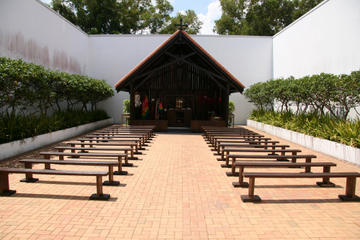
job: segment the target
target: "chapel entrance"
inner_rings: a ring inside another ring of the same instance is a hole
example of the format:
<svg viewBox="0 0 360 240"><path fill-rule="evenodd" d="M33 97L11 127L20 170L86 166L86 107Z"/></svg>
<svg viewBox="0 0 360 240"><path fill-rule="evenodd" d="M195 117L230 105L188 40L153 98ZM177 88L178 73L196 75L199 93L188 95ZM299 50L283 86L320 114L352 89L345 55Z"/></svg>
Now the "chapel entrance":
<svg viewBox="0 0 360 240"><path fill-rule="evenodd" d="M153 124L157 125L158 130L166 130L168 126L175 127L189 127L193 130L199 130L201 125L226 126L228 121L228 113L229 95L234 92L243 92L244 86L184 31L179 30L167 40L137 66L120 80L115 86L118 91L128 91L130 94L130 124Z"/></svg>

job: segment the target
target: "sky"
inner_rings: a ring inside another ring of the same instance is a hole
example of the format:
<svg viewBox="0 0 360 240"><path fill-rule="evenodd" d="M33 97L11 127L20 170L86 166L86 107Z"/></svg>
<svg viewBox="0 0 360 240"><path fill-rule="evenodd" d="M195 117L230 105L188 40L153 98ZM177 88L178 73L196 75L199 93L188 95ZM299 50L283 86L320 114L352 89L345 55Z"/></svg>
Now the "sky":
<svg viewBox="0 0 360 240"><path fill-rule="evenodd" d="M200 20L203 24L200 33L205 35L212 34L216 34L212 30L214 26L214 20L220 19L222 11L219 0L169 0L174 8L174 15L180 11L184 11L190 9L194 10ZM46 3L50 3L52 0L40 0Z"/></svg>

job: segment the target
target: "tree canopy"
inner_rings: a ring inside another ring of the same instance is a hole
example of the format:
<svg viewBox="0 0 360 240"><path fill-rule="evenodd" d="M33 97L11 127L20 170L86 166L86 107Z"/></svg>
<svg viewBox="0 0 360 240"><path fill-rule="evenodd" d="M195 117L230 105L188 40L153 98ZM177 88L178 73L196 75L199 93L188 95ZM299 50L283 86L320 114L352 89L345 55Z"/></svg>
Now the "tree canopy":
<svg viewBox="0 0 360 240"><path fill-rule="evenodd" d="M235 35L263 35L272 36L287 26L321 2L323 0L219 0L223 11L221 18L215 22L214 31L220 34Z"/></svg>
<svg viewBox="0 0 360 240"><path fill-rule="evenodd" d="M155 1L149 0L65 0L52 0L52 8L75 25L79 26L82 30L90 34L108 34L121 33L125 34L146 33L172 33L176 31L175 23L179 23L179 19L183 18L185 23L189 25L188 32L194 34L198 33L202 24L193 10L187 10L184 14L179 13L174 17L169 16L173 11L173 7L168 0L157 0Z"/></svg>

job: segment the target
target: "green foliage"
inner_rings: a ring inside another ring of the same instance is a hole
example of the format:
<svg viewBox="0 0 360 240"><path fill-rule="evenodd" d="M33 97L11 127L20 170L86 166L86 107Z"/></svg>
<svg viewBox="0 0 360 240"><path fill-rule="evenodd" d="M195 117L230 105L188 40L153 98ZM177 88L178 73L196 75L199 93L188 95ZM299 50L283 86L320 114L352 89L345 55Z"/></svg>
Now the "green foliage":
<svg viewBox="0 0 360 240"><path fill-rule="evenodd" d="M96 107L96 103L114 95L112 88L103 80L99 80L80 75L48 70L41 66L32 63L28 63L21 60L12 60L1 56L0 61L0 84L2 87L0 90L0 103L2 107L0 111L2 111L6 114L14 115L20 112L26 112L28 113L46 115L50 109L61 110L61 102L67 101L67 109L72 109L75 104L81 103L84 110L87 110L87 105L90 104L93 111Z"/></svg>
<svg viewBox="0 0 360 240"><path fill-rule="evenodd" d="M177 17L172 18L169 25L164 28L160 33L166 33L170 34L175 32L178 28L176 25L180 23L180 19L183 19L183 23L187 25L186 32L190 34L196 34L200 31L202 23L198 18L196 14L193 10L187 10L186 9L185 14L183 14L179 12L176 16Z"/></svg>
<svg viewBox="0 0 360 240"><path fill-rule="evenodd" d="M215 22L215 31L220 34L252 35L265 35L272 36L281 30L314 7L323 0L219 0L222 8L222 15L220 19Z"/></svg>
<svg viewBox="0 0 360 240"><path fill-rule="evenodd" d="M174 25L179 23L180 16L184 19L185 23L189 25L188 32L192 34L198 33L202 23L198 20L197 16L193 10L187 10L185 14L178 13L175 17L171 17L170 15L174 8L168 0L158 0L154 1L148 0L125 0L121 1L113 0L52 0L52 8L75 25L79 26L82 30L90 34L132 34L145 32L156 33L173 33L178 29Z"/></svg>
<svg viewBox="0 0 360 240"><path fill-rule="evenodd" d="M230 100L229 103L228 110L229 114L233 114L233 113L235 110L235 106L234 102Z"/></svg>
<svg viewBox="0 0 360 240"><path fill-rule="evenodd" d="M311 106L311 111L315 112L320 115L324 115L328 113L335 118L347 119L350 110L360 105L360 71L354 71L348 75L338 75L322 73L297 79L290 77L286 79L277 79L254 84L247 89L243 94L259 109L273 109L274 100L281 104L280 112L289 111L292 104L296 104L296 114L308 112Z"/></svg>
<svg viewBox="0 0 360 240"><path fill-rule="evenodd" d="M123 102L123 113L130 113L130 100L129 99L125 99Z"/></svg>
<svg viewBox="0 0 360 240"><path fill-rule="evenodd" d="M297 115L290 112L278 112L262 110L254 110L251 115L250 119L272 125L303 133L309 135L322 138L333 141L338 142L359 148L360 146L360 121L347 121L343 119L336 119L328 115L319 115L316 113L302 113Z"/></svg>
<svg viewBox="0 0 360 240"><path fill-rule="evenodd" d="M10 116L5 114L0 114L0 129L3 129L0 132L0 144L13 141L35 136L46 133L54 131L72 127L96 121L102 120L108 118L106 112L99 110L87 112L76 110L70 110L64 111L57 112L49 116L23 115Z"/></svg>

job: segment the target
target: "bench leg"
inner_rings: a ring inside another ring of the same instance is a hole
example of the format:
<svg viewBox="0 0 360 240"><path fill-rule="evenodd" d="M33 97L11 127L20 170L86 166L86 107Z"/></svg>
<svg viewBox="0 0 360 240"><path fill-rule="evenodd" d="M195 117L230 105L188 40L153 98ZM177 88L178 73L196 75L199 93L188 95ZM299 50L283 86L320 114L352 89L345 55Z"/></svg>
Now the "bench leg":
<svg viewBox="0 0 360 240"><path fill-rule="evenodd" d="M141 152L139 152L138 145L136 143L135 148L135 152L133 153L137 154L141 154Z"/></svg>
<svg viewBox="0 0 360 240"><path fill-rule="evenodd" d="M129 173L126 171L122 171L122 158L120 155L118 158L118 171L116 171L115 170L114 175L126 175Z"/></svg>
<svg viewBox="0 0 360 240"><path fill-rule="evenodd" d="M132 160L136 160L139 158L135 157L134 156L134 146L131 146L130 154L130 158L129 156L128 159Z"/></svg>
<svg viewBox="0 0 360 240"><path fill-rule="evenodd" d="M230 159L229 161L229 151L226 156L225 163L226 164L221 164L221 167L224 168L230 168L231 166L229 163Z"/></svg>
<svg viewBox="0 0 360 240"><path fill-rule="evenodd" d="M128 155L126 150L125 163L121 165L123 166L130 167L133 167L133 164L128 162Z"/></svg>
<svg viewBox="0 0 360 240"><path fill-rule="evenodd" d="M14 190L10 190L9 187L9 178L8 173L0 173L0 196L9 196L14 194L17 192Z"/></svg>
<svg viewBox="0 0 360 240"><path fill-rule="evenodd" d="M250 185L246 182L244 182L243 171L244 173L244 168L242 165L239 169L239 182L234 182L231 184L235 187L241 187L245 188L249 186Z"/></svg>
<svg viewBox="0 0 360 240"><path fill-rule="evenodd" d="M260 202L261 200L261 199L258 195L254 195L255 181L255 177L251 177L250 176L249 181L248 195L242 195L241 198L243 202Z"/></svg>
<svg viewBox="0 0 360 240"><path fill-rule="evenodd" d="M31 182L31 183L39 181L38 180L38 178L33 178L33 174L31 173L25 173L25 178L19 181L22 182ZM32 163L27 162L24 164L26 169L32 169Z"/></svg>
<svg viewBox="0 0 360 240"><path fill-rule="evenodd" d="M92 194L89 199L92 200L108 200L110 198L110 194L103 194L102 177L103 176L96 176L96 184L97 190L96 194Z"/></svg>
<svg viewBox="0 0 360 240"><path fill-rule="evenodd" d="M316 184L321 187L335 187L335 184L331 182L330 183L330 178L328 177L323 177L323 181L321 182L317 182ZM323 169L323 173L330 173L330 166L324 166Z"/></svg>
<svg viewBox="0 0 360 240"><path fill-rule="evenodd" d="M338 196L341 200L346 201L360 201L360 197L359 197L355 195L356 185L356 177L347 177L346 180L346 186L345 195L340 195Z"/></svg>
<svg viewBox="0 0 360 240"><path fill-rule="evenodd" d="M224 150L222 151L221 152L221 161L224 161L225 160L224 156L225 152Z"/></svg>
<svg viewBox="0 0 360 240"><path fill-rule="evenodd" d="M104 185L112 186L116 186L120 185L120 182L118 181L114 181L113 176L114 174L113 167L111 164L109 167L109 179L108 181L104 181L103 184Z"/></svg>
<svg viewBox="0 0 360 240"><path fill-rule="evenodd" d="M238 176L238 173L236 173L235 166L235 157L233 157L232 160L232 162L230 166L221 165L223 166L221 167L231 167L231 172L226 172L226 175L229 176Z"/></svg>

